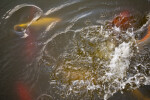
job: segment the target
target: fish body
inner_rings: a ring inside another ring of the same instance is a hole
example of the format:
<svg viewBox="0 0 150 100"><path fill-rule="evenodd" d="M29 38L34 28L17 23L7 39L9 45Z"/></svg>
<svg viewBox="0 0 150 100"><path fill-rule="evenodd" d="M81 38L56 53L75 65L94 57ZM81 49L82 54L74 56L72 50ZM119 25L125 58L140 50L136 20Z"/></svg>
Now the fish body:
<svg viewBox="0 0 150 100"><path fill-rule="evenodd" d="M29 26L30 28L39 29L40 29L49 25L54 22L58 22L61 20L58 18L54 18L42 17L44 18L39 18L38 20L31 22L24 23L15 25L14 28L15 31L21 31L21 32Z"/></svg>
<svg viewBox="0 0 150 100"><path fill-rule="evenodd" d="M139 42L143 42L149 39L150 35L150 26L149 24L147 34L140 40L139 41Z"/></svg>
<svg viewBox="0 0 150 100"><path fill-rule="evenodd" d="M139 100L150 100L150 98L149 98L146 96L142 94L142 91L141 93L139 89L136 89L132 91L133 95Z"/></svg>
<svg viewBox="0 0 150 100"><path fill-rule="evenodd" d="M112 24L114 26L121 28L123 30L127 30L129 28L133 27L138 26L138 22L137 23L135 22L136 18L134 18L134 15L133 17L129 11L123 11L113 19ZM150 37L150 25L146 28L148 28L147 34L141 39L136 41L139 43L143 43L147 41L145 40L148 40ZM140 21L142 20L138 20ZM142 22L139 22L140 23Z"/></svg>
<svg viewBox="0 0 150 100"><path fill-rule="evenodd" d="M131 21L131 15L129 11L124 11L122 12L117 16L113 19L112 24L112 25L120 28L124 30L130 27Z"/></svg>

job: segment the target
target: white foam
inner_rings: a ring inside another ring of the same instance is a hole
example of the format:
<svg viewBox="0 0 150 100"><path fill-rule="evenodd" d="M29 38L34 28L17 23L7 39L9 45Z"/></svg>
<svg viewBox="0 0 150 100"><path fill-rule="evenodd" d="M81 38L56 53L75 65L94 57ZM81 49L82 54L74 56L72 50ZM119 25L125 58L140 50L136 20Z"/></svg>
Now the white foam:
<svg viewBox="0 0 150 100"><path fill-rule="evenodd" d="M120 27L118 27L114 26L113 29L118 32L122 32L121 31Z"/></svg>
<svg viewBox="0 0 150 100"><path fill-rule="evenodd" d="M107 75L114 75L118 77L123 78L125 76L126 70L126 68L127 70L130 64L130 60L129 62L130 59L129 59L132 55L131 48L130 47L130 43L126 43L124 42L121 44L117 47L116 47L114 52L112 56L113 56L111 60L109 65L107 66L110 67L110 72L112 73Z"/></svg>

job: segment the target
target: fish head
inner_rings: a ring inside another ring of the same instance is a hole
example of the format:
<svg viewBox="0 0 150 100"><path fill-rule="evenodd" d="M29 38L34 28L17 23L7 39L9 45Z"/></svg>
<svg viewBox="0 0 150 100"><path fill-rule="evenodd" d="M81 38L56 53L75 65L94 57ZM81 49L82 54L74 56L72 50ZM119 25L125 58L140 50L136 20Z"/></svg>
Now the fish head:
<svg viewBox="0 0 150 100"><path fill-rule="evenodd" d="M133 23L135 23L135 19L134 18L129 11L124 11L122 12L113 19L112 24L114 26L118 27L123 30L125 30L133 26Z"/></svg>
<svg viewBox="0 0 150 100"><path fill-rule="evenodd" d="M28 29L26 24L19 24L14 26L14 31L15 33L23 38L26 38L27 37L29 33L29 29Z"/></svg>
<svg viewBox="0 0 150 100"><path fill-rule="evenodd" d="M14 26L14 30L18 32L23 32L27 27L27 25L23 24L19 24Z"/></svg>

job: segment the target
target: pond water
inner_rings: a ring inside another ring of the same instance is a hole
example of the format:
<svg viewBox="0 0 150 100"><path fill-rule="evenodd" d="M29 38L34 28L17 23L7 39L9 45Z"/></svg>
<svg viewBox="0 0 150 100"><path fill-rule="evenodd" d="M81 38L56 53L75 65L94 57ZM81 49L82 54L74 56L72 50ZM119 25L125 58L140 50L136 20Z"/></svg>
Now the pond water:
<svg viewBox="0 0 150 100"><path fill-rule="evenodd" d="M48 0L3 0L0 5L1 9L0 10L0 65L0 100L104 100L150 100L150 61L150 38L143 42L142 38L148 33L148 26L150 23L150 0L54 0L56 1ZM131 16L131 21L130 25L126 24L124 26L120 26L122 29L112 25L113 19L117 17L122 12L126 15L128 11ZM137 41L141 40L140 43Z"/></svg>

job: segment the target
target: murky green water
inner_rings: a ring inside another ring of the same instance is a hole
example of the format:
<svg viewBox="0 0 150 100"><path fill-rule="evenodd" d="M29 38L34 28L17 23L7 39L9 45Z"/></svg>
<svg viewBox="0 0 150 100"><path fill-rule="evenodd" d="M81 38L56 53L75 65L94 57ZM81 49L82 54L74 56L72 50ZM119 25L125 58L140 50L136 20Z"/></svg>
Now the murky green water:
<svg viewBox="0 0 150 100"><path fill-rule="evenodd" d="M117 100L139 100L137 99L149 100L149 74L150 76L149 67L150 67L149 60L150 49L149 48L149 41L138 44L137 40L142 38L146 34L147 29L146 25L149 24L149 17L148 17L150 10L150 2L145 0L99 0L54 0L56 1L46 0L31 1L17 0L13 1L12 0L2 1L1 6L0 15L1 17L0 22L0 53L0 90L1 88L0 97L1 100L98 100L102 99ZM136 21L134 25L126 31L120 30L114 27L109 27L113 18L121 12L126 10L130 11ZM23 34L21 27L16 26L17 32L14 30L16 25L24 23L25 30ZM138 88L142 96L133 90ZM40 16L39 23L41 24L34 23Z"/></svg>

